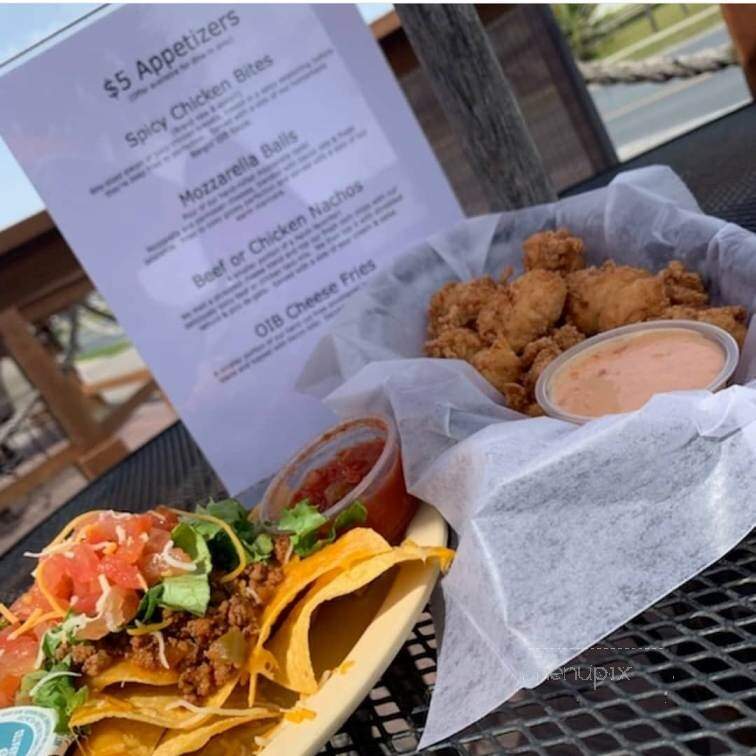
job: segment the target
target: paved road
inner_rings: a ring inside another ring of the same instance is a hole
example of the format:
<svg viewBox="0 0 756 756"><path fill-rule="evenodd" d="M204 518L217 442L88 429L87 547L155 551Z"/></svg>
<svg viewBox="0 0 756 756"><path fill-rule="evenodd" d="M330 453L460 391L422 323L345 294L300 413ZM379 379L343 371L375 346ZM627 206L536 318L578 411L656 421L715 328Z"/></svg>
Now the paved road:
<svg viewBox="0 0 756 756"><path fill-rule="evenodd" d="M590 90L620 157L624 159L658 144L711 118L711 113L720 113L751 99L742 74L738 67L731 67L722 71L686 80L675 80L662 84L643 84L600 86L591 86ZM726 42L729 38L725 28L721 26L667 50L665 54L682 54L694 52Z"/></svg>

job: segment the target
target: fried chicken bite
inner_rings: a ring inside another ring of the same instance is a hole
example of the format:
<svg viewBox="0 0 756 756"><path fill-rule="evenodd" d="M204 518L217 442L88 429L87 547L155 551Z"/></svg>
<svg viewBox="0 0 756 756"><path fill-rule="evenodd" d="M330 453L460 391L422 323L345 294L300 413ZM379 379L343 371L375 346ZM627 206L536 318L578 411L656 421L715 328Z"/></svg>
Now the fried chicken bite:
<svg viewBox="0 0 756 756"><path fill-rule="evenodd" d="M502 386L499 390L505 396L506 402L506 406L510 409L527 415L529 409L533 403L524 387L518 383L509 383Z"/></svg>
<svg viewBox="0 0 756 756"><path fill-rule="evenodd" d="M524 372L522 382L527 391L532 395L539 377L546 366L564 351L584 340L585 336L572 325L568 324L553 330L546 336L529 343L522 352L521 359L521 364Z"/></svg>
<svg viewBox="0 0 756 756"><path fill-rule="evenodd" d="M525 414L531 417L540 417L545 415L545 412L541 406L537 402L533 401L525 408Z"/></svg>
<svg viewBox="0 0 756 756"><path fill-rule="evenodd" d="M488 299L496 293L498 286L489 275L466 282L449 282L436 292L431 299L428 315L428 334L431 338L436 336L447 328L466 327L474 324L482 307Z"/></svg>
<svg viewBox="0 0 756 756"><path fill-rule="evenodd" d="M507 386L519 380L521 373L521 366L520 359L515 353L505 338L500 337L491 346L477 352L471 359L471 363L499 392L507 394Z"/></svg>
<svg viewBox="0 0 756 756"><path fill-rule="evenodd" d="M575 345L585 340L586 336L572 324L566 324L552 331L549 335L561 351L565 351Z"/></svg>
<svg viewBox="0 0 756 756"><path fill-rule="evenodd" d="M476 332L468 328L455 327L443 330L433 339L426 341L425 346L425 352L428 357L454 359L461 359L469 362L475 354L486 346Z"/></svg>
<svg viewBox="0 0 756 756"><path fill-rule="evenodd" d="M663 283L665 293L671 305L704 306L708 304L709 298L699 274L686 269L680 261L673 260L661 271L656 275Z"/></svg>
<svg viewBox="0 0 756 756"><path fill-rule="evenodd" d="M477 320L477 330L485 342L492 343L502 336L516 353L520 353L528 343L548 332L561 316L567 293L566 285L561 276L551 271L537 269L526 273L504 288L499 290L481 310Z"/></svg>
<svg viewBox="0 0 756 756"><path fill-rule="evenodd" d="M561 354L562 350L557 347L555 343L540 349L533 359L528 370L524 374L522 382L529 395L533 396L536 384L541 374L548 364Z"/></svg>
<svg viewBox="0 0 756 756"><path fill-rule="evenodd" d="M584 243L582 239L572 236L567 229L562 228L555 231L544 231L534 234L524 241L523 246L524 254L523 258L525 270L543 269L564 274L584 268Z"/></svg>
<svg viewBox="0 0 756 756"><path fill-rule="evenodd" d="M669 304L662 281L646 270L629 266L617 266L613 261L607 261L600 267L591 267L571 273L567 276L568 295L565 309L568 321L585 334L590 335L617 327L658 317Z"/></svg>
<svg viewBox="0 0 756 756"><path fill-rule="evenodd" d="M729 306L697 308L681 305L667 307L660 315L660 319L685 319L706 322L719 327L731 334L742 349L746 337L748 316L746 308L739 306Z"/></svg>

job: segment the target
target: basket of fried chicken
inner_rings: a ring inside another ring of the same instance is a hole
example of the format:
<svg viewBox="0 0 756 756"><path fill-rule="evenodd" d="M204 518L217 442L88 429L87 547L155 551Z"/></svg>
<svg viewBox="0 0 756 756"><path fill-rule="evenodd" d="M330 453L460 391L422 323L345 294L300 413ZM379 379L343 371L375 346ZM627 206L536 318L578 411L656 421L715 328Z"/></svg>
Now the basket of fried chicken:
<svg viewBox="0 0 756 756"><path fill-rule="evenodd" d="M701 321L725 329L742 348L746 333L747 308L739 305L710 306L710 297L699 274L689 270L678 260L673 260L656 273L641 267L618 264L610 259L599 265L585 266L584 241L565 229L538 231L523 242L523 274L515 277L511 265L504 269L498 281L487 275L467 281L448 282L432 295L428 311L428 336L423 349L428 357L464 359L506 397L508 407L534 417L545 413L535 397L535 386L544 369L562 353L591 336L634 323L664 319Z"/></svg>

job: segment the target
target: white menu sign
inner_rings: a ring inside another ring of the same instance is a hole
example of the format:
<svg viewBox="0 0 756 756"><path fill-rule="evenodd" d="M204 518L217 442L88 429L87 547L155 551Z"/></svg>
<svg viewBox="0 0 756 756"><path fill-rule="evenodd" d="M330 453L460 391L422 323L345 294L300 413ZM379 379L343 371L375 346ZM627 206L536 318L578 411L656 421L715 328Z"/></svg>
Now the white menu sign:
<svg viewBox="0 0 756 756"><path fill-rule="evenodd" d="M354 6L224 5L133 5L117 10L0 77L0 131L47 205L58 226L134 342L226 486L235 493L274 472L290 454L334 419L315 399L295 393L294 382L313 345L347 298L407 247L461 218L461 211L394 78Z"/></svg>

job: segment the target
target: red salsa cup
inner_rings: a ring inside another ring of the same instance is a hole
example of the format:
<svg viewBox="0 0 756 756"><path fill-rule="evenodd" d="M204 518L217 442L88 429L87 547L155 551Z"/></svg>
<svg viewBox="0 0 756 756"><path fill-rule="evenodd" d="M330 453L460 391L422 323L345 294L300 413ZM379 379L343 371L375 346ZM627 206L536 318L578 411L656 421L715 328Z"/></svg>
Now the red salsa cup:
<svg viewBox="0 0 756 756"><path fill-rule="evenodd" d="M261 502L261 519L274 522L283 510L306 498L330 521L356 500L361 501L367 510L367 526L372 528L393 544L400 542L417 508L417 501L407 493L403 475L398 434L392 421L379 417L369 417L346 421L328 430L301 450L273 479Z"/></svg>

